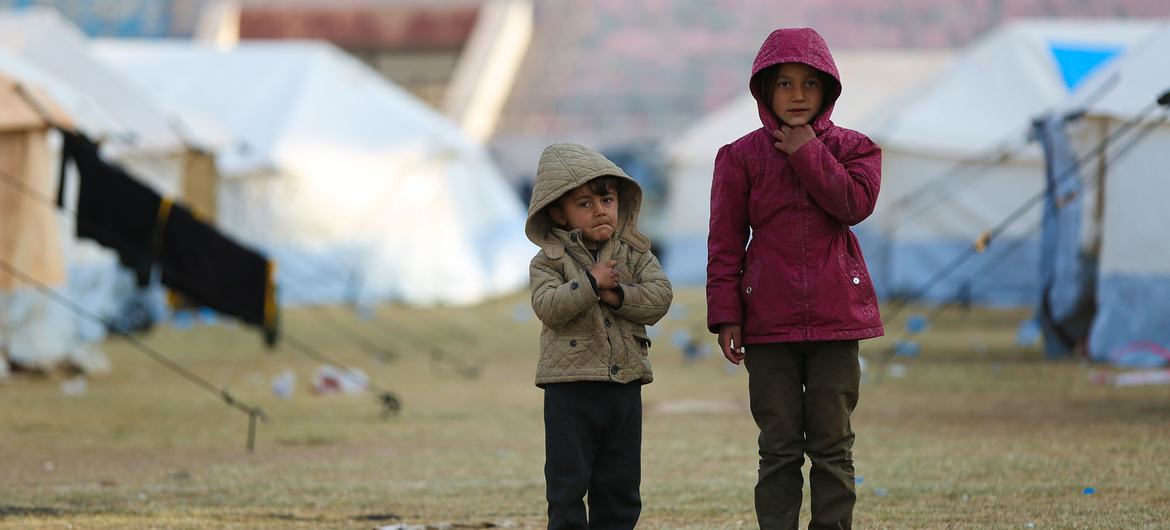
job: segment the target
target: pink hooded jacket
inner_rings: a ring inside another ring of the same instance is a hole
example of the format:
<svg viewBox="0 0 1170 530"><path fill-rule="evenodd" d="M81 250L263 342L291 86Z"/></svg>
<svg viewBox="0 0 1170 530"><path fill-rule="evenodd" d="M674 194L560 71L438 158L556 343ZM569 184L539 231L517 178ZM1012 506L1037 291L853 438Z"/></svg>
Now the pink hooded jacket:
<svg viewBox="0 0 1170 530"><path fill-rule="evenodd" d="M762 96L753 89L763 126L720 149L716 157L712 189L707 274L708 329L715 334L724 323L741 324L744 344L780 342L866 339L884 335L877 301L858 242L850 227L864 220L874 209L880 186L881 149L861 133L835 126L829 118L840 91L840 77L825 40L811 28L774 30L764 42L753 64L752 77L771 65L800 61L829 75L836 83L827 83L822 111L811 124L817 135L790 156L774 147L771 132L780 124Z"/></svg>

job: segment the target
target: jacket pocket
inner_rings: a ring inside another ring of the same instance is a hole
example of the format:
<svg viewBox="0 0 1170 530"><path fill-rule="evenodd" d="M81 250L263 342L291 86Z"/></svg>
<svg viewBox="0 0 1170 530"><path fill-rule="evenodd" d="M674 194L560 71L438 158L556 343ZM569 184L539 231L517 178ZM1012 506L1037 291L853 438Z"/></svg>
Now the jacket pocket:
<svg viewBox="0 0 1170 530"><path fill-rule="evenodd" d="M754 327L765 320L763 314L769 302L769 297L765 295L765 269L768 268L764 259L757 256L750 261L741 281L740 296L742 301L743 315L743 320L740 324L744 330Z"/></svg>
<svg viewBox="0 0 1170 530"><path fill-rule="evenodd" d="M867 320L876 314L877 303L875 293L866 265L855 240L847 234L844 242L839 249L838 254L841 274L848 297L850 313L862 320Z"/></svg>
<svg viewBox="0 0 1170 530"><path fill-rule="evenodd" d="M576 375L583 369L593 364L590 358L593 354L590 350L593 339L588 335L567 335L558 337L552 365L559 366L560 375Z"/></svg>
<svg viewBox="0 0 1170 530"><path fill-rule="evenodd" d="M625 363L629 369L636 370L639 374L639 378L646 379L652 373L651 362L648 353L651 344L651 340L647 337L645 331L636 331L628 335L626 342L628 351Z"/></svg>
<svg viewBox="0 0 1170 530"><path fill-rule="evenodd" d="M558 336L557 340L558 344L558 350L567 353L578 353L587 349L592 340L592 336L588 334L568 334Z"/></svg>
<svg viewBox="0 0 1170 530"><path fill-rule="evenodd" d="M640 353L645 358L648 354L648 350L651 345L651 341L644 332L640 333L634 332L636 333L631 334L632 340L632 346L636 352Z"/></svg>
<svg viewBox="0 0 1170 530"><path fill-rule="evenodd" d="M848 285L852 286L856 289L869 289L870 285L869 276L860 254L860 250L854 248L855 243L852 238L846 237L844 243L839 249L838 254L841 273Z"/></svg>
<svg viewBox="0 0 1170 530"><path fill-rule="evenodd" d="M741 294L744 298L746 303L748 299L753 292L758 289L758 284L760 273L762 268L759 257L752 259L746 267L741 278Z"/></svg>

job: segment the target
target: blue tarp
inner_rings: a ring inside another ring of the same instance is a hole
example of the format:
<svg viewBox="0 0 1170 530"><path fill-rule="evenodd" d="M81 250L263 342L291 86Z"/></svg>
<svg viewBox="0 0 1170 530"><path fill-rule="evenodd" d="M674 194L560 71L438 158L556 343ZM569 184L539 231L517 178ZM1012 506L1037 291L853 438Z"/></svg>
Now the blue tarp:
<svg viewBox="0 0 1170 530"><path fill-rule="evenodd" d="M1050 114L1035 121L1033 132L1045 151L1046 183L1041 236L1040 270L1041 290L1036 319L1044 333L1046 353L1051 357L1068 356L1088 335L1093 302L1095 271L1093 259L1082 251L1082 227L1084 183L1077 162L1077 158L1065 129L1066 120L1063 116Z"/></svg>
<svg viewBox="0 0 1170 530"><path fill-rule="evenodd" d="M1068 42L1050 42L1049 47L1063 79L1070 92L1076 89L1090 74L1108 63L1122 53L1123 49L1121 45L1107 46Z"/></svg>

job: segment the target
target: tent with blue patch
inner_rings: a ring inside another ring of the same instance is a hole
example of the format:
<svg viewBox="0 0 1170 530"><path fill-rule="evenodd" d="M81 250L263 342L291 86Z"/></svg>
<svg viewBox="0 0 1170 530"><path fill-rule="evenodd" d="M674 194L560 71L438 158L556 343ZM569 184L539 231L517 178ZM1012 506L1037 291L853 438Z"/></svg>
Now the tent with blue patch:
<svg viewBox="0 0 1170 530"><path fill-rule="evenodd" d="M1170 157L1170 68L1166 68L1166 57L1170 57L1170 24L1131 49L1124 57L1084 79L1084 94L1103 93L1096 101L1083 95L1070 103L1061 114L1081 117L1060 127L1055 134L1087 138L1071 155L1060 153L1068 146L1055 141L1047 150L1056 169L1049 173L1069 175L1066 181L1051 180L1045 225L1052 257L1044 273L1049 280L1043 292L1038 319L1045 325L1045 342L1049 354L1056 356L1084 350L1092 359L1134 366L1163 363L1170 357L1170 212ZM1106 145L1103 157L1090 150L1097 145ZM1073 158L1085 162L1077 166L1070 165Z"/></svg>
<svg viewBox="0 0 1170 530"><path fill-rule="evenodd" d="M983 253L959 262L981 235L1010 216L1024 200L1044 190L1044 157L1031 132L1032 118L1066 104L1070 97L1094 97L1085 80L1153 33L1161 23L1157 21L1020 20L1002 25L968 46L933 79L906 92L864 129L883 147L883 185L875 213L856 228L880 296L989 305L1031 305L1037 301L1040 279L1039 209L1032 209L999 233ZM1079 147L1093 139L1074 135L1071 141ZM953 264L940 282L930 280Z"/></svg>
<svg viewBox="0 0 1170 530"><path fill-rule="evenodd" d="M1118 56L1124 50L1119 46L1100 46L1086 45L1082 43L1054 41L1048 45L1067 88L1071 91L1076 89L1086 77Z"/></svg>

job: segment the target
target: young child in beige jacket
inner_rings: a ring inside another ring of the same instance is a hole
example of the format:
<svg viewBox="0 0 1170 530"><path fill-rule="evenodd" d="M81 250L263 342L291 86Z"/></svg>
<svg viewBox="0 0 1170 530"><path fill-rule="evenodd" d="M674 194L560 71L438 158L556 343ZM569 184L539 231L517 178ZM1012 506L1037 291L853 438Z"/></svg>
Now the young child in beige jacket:
<svg viewBox="0 0 1170 530"><path fill-rule="evenodd" d="M525 228L527 237L541 248L530 265L533 310L542 323L536 385L543 388L546 447L545 477L550 528L633 529L640 514L641 386L653 380L648 353L650 342L645 328L665 316L673 297L670 283L650 248L649 239L636 228L642 195L639 185L615 164L590 148L573 144L554 144L545 149L540 159ZM583 499L588 492L588 521Z"/></svg>

